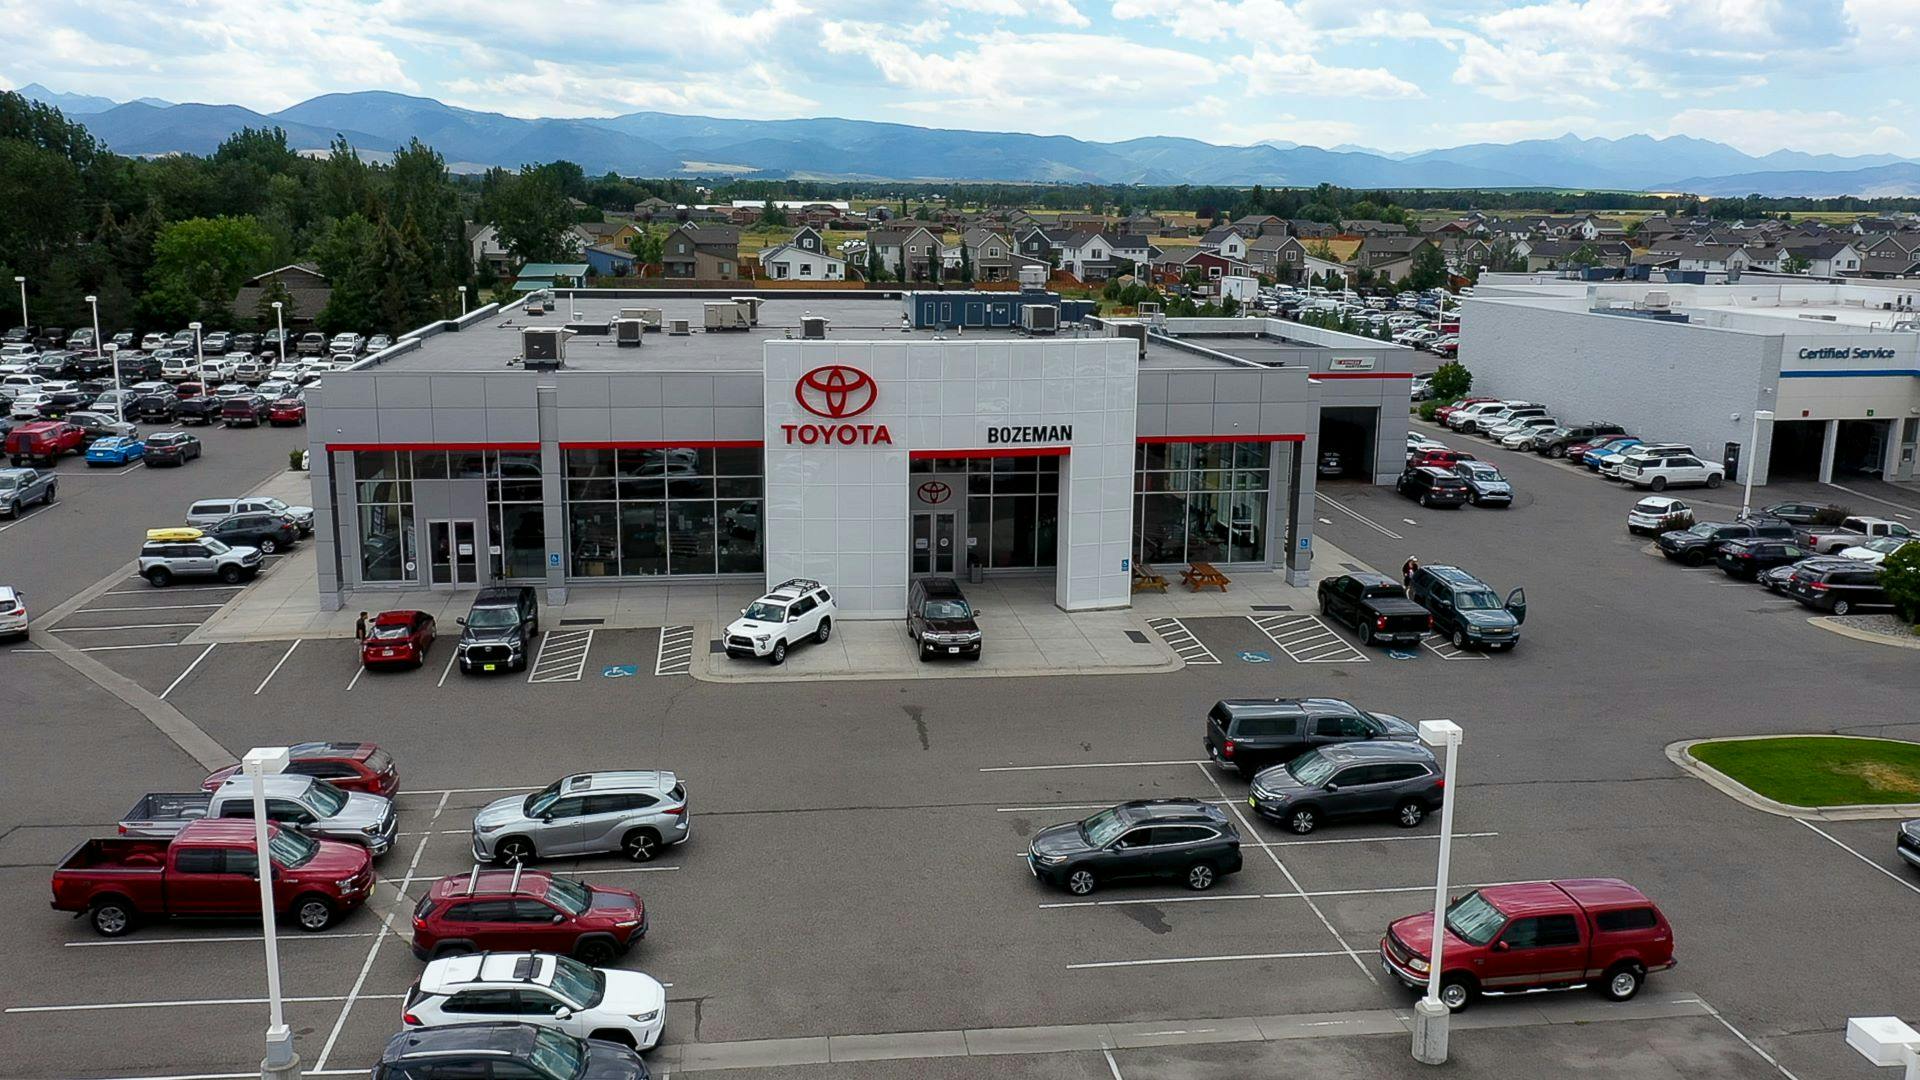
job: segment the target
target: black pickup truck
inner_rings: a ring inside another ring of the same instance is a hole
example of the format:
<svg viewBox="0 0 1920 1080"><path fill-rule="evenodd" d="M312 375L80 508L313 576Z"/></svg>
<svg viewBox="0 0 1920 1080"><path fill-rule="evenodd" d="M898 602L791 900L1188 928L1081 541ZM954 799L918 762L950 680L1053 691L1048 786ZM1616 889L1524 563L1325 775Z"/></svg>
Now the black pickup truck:
<svg viewBox="0 0 1920 1080"><path fill-rule="evenodd" d="M1321 580L1317 589L1321 614L1332 621L1352 627L1362 644L1387 643L1417 643L1431 630L1431 618L1425 609L1408 598L1402 584L1381 574L1355 573Z"/></svg>

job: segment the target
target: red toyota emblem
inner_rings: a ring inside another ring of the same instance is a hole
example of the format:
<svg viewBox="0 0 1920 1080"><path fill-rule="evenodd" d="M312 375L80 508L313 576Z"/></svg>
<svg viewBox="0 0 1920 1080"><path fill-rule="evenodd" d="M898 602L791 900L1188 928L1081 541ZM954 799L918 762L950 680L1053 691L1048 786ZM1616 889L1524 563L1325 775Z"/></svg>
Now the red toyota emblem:
<svg viewBox="0 0 1920 1080"><path fill-rule="evenodd" d="M937 481L929 481L919 485L918 494L925 503L936 505L943 503L951 497L952 491L950 485Z"/></svg>
<svg viewBox="0 0 1920 1080"><path fill-rule="evenodd" d="M795 394L797 403L809 413L828 419L844 419L860 415L872 407L877 397L877 385L871 376L859 369L843 365L827 365L808 371L797 381Z"/></svg>

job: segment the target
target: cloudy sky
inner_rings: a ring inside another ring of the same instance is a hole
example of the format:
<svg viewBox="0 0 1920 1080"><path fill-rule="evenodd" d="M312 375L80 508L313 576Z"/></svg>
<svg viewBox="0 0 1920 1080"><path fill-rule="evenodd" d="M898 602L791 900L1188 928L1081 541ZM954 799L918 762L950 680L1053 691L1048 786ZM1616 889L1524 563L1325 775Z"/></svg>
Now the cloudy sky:
<svg viewBox="0 0 1920 1080"><path fill-rule="evenodd" d="M381 88L519 116L586 116L645 110L763 118L828 116L1112 139L1175 133L1231 144L1270 140L1402 150L1561 135L1684 134L1719 139L1745 150L1920 154L1919 0L763 0L589 0L489 7L451 0L60 0L0 0L0 27L17 48L0 51L0 85L43 84L57 91L239 104L267 112L321 93Z"/></svg>

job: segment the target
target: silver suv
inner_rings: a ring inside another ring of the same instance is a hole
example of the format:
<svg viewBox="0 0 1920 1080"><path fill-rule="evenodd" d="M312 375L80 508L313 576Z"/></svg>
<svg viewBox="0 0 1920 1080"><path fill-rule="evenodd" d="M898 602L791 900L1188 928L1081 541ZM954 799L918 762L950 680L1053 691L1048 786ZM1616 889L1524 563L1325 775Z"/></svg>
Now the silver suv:
<svg viewBox="0 0 1920 1080"><path fill-rule="evenodd" d="M690 808L683 785L672 771L634 770L577 774L564 777L533 795L500 799L476 812L472 834L472 852L477 861L515 865L537 858L619 851L638 863L654 859L664 847L684 842L690 836Z"/></svg>

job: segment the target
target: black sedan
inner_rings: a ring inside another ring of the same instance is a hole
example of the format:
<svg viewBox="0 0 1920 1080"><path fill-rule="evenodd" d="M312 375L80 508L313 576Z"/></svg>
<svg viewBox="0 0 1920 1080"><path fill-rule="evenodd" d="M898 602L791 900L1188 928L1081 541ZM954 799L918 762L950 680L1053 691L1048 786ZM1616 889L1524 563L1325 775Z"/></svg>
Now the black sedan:
<svg viewBox="0 0 1920 1080"><path fill-rule="evenodd" d="M217 399L206 396L198 396L179 400L176 410L175 420L182 424L211 425L219 415L222 402Z"/></svg>
<svg viewBox="0 0 1920 1080"><path fill-rule="evenodd" d="M201 457L203 448L200 440L195 435L182 431L165 431L152 434L145 439L146 449L143 459L147 467L181 466L191 460Z"/></svg>
<svg viewBox="0 0 1920 1080"><path fill-rule="evenodd" d="M1085 896L1107 882L1125 880L1176 879L1197 891L1211 888L1219 878L1241 869L1240 837L1223 808L1189 798L1125 802L1080 821L1051 826L1037 832L1030 844L1027 862L1035 877L1077 896Z"/></svg>
<svg viewBox="0 0 1920 1080"><path fill-rule="evenodd" d="M1714 557L1722 572L1737 579L1751 581L1756 580L1762 572L1778 567L1787 566L1812 556L1813 552L1792 541L1776 539L1749 538L1726 541Z"/></svg>

